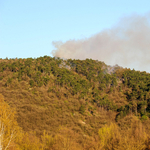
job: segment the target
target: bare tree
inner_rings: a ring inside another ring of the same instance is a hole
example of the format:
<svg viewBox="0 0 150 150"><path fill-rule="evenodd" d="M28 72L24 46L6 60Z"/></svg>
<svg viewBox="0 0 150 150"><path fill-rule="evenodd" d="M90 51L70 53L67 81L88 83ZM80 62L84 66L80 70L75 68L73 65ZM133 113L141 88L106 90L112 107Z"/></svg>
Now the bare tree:
<svg viewBox="0 0 150 150"><path fill-rule="evenodd" d="M16 126L17 128L17 122L15 120L15 112L11 110L9 106L4 100L3 96L1 94L0 96L0 150L7 150L11 145L12 140L16 137L15 136L17 130Z"/></svg>
<svg viewBox="0 0 150 150"><path fill-rule="evenodd" d="M3 124L0 119L0 150L3 150L3 141L4 129Z"/></svg>

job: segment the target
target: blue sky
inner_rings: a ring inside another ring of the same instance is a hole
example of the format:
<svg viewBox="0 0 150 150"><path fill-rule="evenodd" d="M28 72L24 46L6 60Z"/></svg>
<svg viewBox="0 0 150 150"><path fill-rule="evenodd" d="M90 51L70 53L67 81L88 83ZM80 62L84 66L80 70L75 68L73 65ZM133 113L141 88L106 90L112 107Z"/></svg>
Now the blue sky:
<svg viewBox="0 0 150 150"><path fill-rule="evenodd" d="M54 48L52 44L53 41L62 41L64 42L71 39L78 39L87 38L105 29L109 29L117 23L121 17L130 15L136 13L142 15L146 13L150 12L150 1L148 0L98 0L35 0L0 0L0 58L17 58L15 57L21 58L34 57L32 58L48 55L52 56L51 52Z"/></svg>

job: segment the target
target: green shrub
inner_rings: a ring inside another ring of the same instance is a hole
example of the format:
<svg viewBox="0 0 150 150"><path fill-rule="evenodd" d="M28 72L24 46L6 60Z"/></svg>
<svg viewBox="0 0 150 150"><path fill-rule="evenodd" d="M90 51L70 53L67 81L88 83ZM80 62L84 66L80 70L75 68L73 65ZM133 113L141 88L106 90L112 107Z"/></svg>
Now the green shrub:
<svg viewBox="0 0 150 150"><path fill-rule="evenodd" d="M83 114L85 113L85 106L83 105L81 105L79 109L80 113Z"/></svg>
<svg viewBox="0 0 150 150"><path fill-rule="evenodd" d="M141 118L141 120L147 120L149 118L145 115L144 114Z"/></svg>
<svg viewBox="0 0 150 150"><path fill-rule="evenodd" d="M32 80L30 80L29 83L32 88L34 85L34 81Z"/></svg>

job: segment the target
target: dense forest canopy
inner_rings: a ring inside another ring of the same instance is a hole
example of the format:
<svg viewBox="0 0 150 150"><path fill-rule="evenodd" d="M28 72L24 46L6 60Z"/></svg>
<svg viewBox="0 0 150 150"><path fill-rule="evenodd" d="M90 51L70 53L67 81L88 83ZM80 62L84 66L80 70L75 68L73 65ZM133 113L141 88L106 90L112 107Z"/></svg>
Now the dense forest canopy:
<svg viewBox="0 0 150 150"><path fill-rule="evenodd" d="M83 60L75 60L70 59L66 60L53 57L45 56L35 59L31 58L23 59L0 59L0 94L2 94L5 100L6 105L10 106L9 110L14 109L16 110L16 117L17 135L26 139L26 144L16 138L14 140L15 145L13 149L59 149L69 147L68 149L87 149L91 150L98 149L135 149L140 150L145 149L149 149L149 133L150 101L150 73L142 72L116 66L108 66L103 62L96 60L89 59ZM28 141L32 136L35 143L39 143L36 148ZM126 145L124 139L120 137L127 132L126 139L130 144ZM13 147L9 145L8 149L12 149ZM61 144L57 143L61 140ZM8 143L3 145L6 147ZM124 148L120 146L124 144Z"/></svg>

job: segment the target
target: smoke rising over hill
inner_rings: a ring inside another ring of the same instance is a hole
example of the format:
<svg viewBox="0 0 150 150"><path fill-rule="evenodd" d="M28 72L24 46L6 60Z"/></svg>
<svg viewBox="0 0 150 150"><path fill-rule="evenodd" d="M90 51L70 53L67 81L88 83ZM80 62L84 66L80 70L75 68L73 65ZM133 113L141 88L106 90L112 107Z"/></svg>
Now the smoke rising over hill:
<svg viewBox="0 0 150 150"><path fill-rule="evenodd" d="M133 67L137 70L145 71L150 72L150 66L149 68L150 62L150 14L146 14L145 16L140 16L136 14L129 17L124 17L114 26L110 29L108 29L101 31L101 32L94 35L89 38L77 40L71 40L64 42L66 43L58 42L53 42L53 46L54 45L56 49L52 52L53 56L59 57L63 58L82 59L90 58L102 61L109 65L113 65L117 64L124 67L129 67L132 69Z"/></svg>

